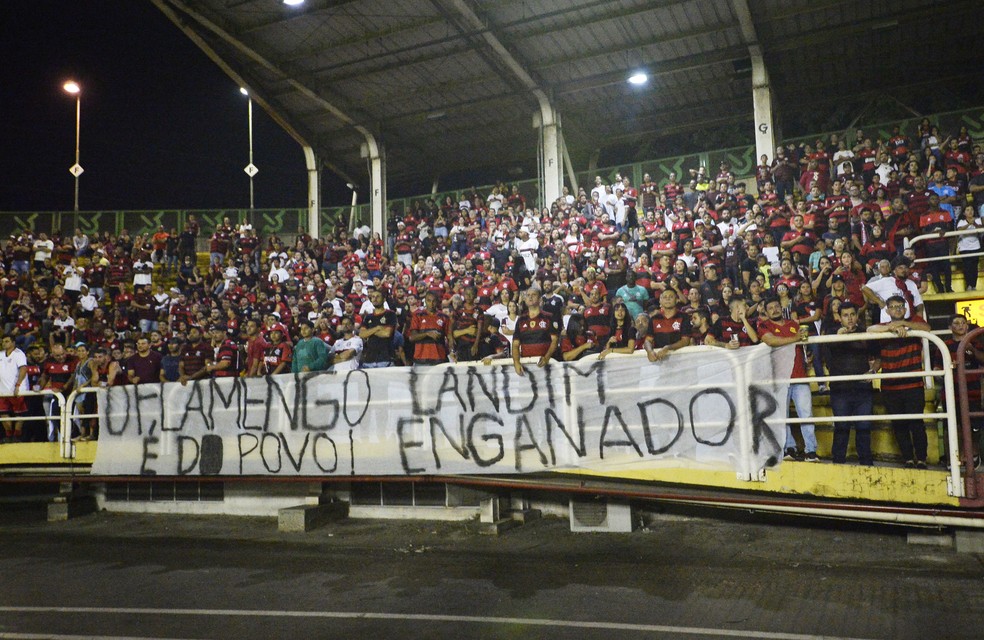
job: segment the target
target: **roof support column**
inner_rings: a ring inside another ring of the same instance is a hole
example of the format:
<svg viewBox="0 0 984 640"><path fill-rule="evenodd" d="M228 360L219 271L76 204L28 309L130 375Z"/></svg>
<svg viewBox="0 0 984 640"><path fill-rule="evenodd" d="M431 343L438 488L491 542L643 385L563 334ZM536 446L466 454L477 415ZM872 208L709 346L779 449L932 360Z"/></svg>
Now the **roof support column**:
<svg viewBox="0 0 984 640"><path fill-rule="evenodd" d="M561 196L563 181L562 173L563 169L561 147L561 128L559 116L544 95L540 99L540 111L534 114L533 126L540 129L538 157L540 161L539 173L542 187L541 195L541 206L549 207Z"/></svg>
<svg viewBox="0 0 984 640"><path fill-rule="evenodd" d="M748 49L752 67L753 107L756 147L756 161L764 154L771 160L774 156L775 142L771 87L769 76L764 60L762 47L757 36L755 25L747 0L730 0L739 23L744 41Z"/></svg>
<svg viewBox="0 0 984 640"><path fill-rule="evenodd" d="M366 134L367 141L362 146L362 157L369 160L370 186L370 227L373 232L378 232L383 239L387 238L386 227L386 166L383 145L376 140L374 136Z"/></svg>
<svg viewBox="0 0 984 640"><path fill-rule="evenodd" d="M320 169L312 147L305 145L303 148L308 178L308 233L313 239L321 236L321 226L320 213L321 209L320 190Z"/></svg>
<svg viewBox="0 0 984 640"><path fill-rule="evenodd" d="M767 155L770 160L774 158L775 141L771 86L769 77L759 45L754 45L749 47L752 65L753 103L756 149L756 160L763 155Z"/></svg>

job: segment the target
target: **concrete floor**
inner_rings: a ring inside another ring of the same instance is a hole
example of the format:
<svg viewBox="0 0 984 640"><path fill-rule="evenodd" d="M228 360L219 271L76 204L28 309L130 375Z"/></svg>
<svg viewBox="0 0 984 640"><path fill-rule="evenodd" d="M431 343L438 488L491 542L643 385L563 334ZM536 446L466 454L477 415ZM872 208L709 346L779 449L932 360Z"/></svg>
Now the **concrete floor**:
<svg viewBox="0 0 984 640"><path fill-rule="evenodd" d="M955 553L951 548L908 545L903 531L843 524L806 526L777 520L744 522L687 515L661 515L631 534L571 534L566 520L545 518L495 537L480 535L478 523L343 521L303 535L278 533L275 519L97 514L62 523L46 523L30 511L0 514L0 638L397 638L401 640L453 638L864 638L892 640L984 637L984 557Z"/></svg>

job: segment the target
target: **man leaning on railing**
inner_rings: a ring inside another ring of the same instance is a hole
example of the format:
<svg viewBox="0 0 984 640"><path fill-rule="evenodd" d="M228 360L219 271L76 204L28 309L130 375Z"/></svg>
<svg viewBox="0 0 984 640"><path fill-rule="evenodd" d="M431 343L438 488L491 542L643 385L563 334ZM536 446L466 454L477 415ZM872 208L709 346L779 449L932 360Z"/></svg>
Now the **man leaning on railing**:
<svg viewBox="0 0 984 640"><path fill-rule="evenodd" d="M922 340L907 337L910 330L930 331L930 325L920 316L914 313L906 320L907 302L902 296L890 296L886 302L886 309L890 317L889 321L869 327L868 332L875 333L890 332L898 336L899 340L886 340L882 342L880 356L882 373L922 372ZM884 404L899 414L923 414L925 401L923 383L920 377L882 379L881 388ZM894 432L906 466L925 469L928 445L925 426L920 417L896 420L893 424Z"/></svg>

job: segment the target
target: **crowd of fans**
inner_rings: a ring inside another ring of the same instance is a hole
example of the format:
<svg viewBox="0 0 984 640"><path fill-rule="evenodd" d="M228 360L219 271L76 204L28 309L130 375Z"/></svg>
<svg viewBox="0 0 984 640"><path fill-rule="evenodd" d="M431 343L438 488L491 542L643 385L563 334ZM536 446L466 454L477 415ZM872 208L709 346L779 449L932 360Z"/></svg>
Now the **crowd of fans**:
<svg viewBox="0 0 984 640"><path fill-rule="evenodd" d="M802 341L805 336L870 329L897 333L901 344L907 330L926 327L920 299L931 283L937 292L951 291L950 259L912 265L915 258L980 253L984 199L984 152L964 129L946 139L926 120L913 140L896 131L887 139L871 139L862 131L805 144L781 146L773 159L763 156L750 190L723 162L715 175L702 166L658 184L647 174L638 186L622 176L570 193L537 210L515 186L496 185L487 196L468 189L457 198L419 200L410 210L390 213L386 240L366 227L339 229L319 239L300 232L288 247L276 236L260 238L250 224L225 222L204 232L192 215L181 231L159 228L155 234L90 237L81 232L53 238L26 229L3 243L2 313L4 354L0 354L0 412L12 417L58 413L51 397L18 397L22 391L195 380L205 378L504 359L523 373L522 358L574 360L592 354L645 352L654 362L689 344L739 348L762 342L775 346ZM799 347L794 377L832 373L830 349ZM54 440L57 424L5 422L5 437L17 440ZM802 425L802 446L789 434L786 457L816 460L812 426ZM899 359L883 350L863 353L854 360L868 372L897 366ZM914 426L907 449L897 426L904 460L924 467L927 447ZM978 257L956 258L968 290L977 288ZM809 417L809 385L794 385L790 395L800 415ZM76 419L73 434L83 440L96 437L95 419ZM208 267L197 265L196 242L208 236ZM856 391L871 383L836 383L830 392ZM847 445L835 438L834 461L843 463ZM913 236L938 232L939 237L909 247ZM78 410L93 412L94 394L85 394ZM941 232L981 229L953 240ZM871 457L858 447L862 464Z"/></svg>

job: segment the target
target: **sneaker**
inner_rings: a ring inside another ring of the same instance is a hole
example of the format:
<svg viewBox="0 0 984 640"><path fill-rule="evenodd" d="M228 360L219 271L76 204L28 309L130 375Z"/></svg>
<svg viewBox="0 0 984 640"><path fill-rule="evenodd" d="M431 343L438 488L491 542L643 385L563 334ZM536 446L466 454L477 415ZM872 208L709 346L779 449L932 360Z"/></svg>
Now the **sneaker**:
<svg viewBox="0 0 984 640"><path fill-rule="evenodd" d="M789 461L794 461L799 460L799 456L797 450L794 448L787 448L784 453L783 459Z"/></svg>
<svg viewBox="0 0 984 640"><path fill-rule="evenodd" d="M904 466L907 468L913 468L915 465L915 461L910 459L905 461Z"/></svg>
<svg viewBox="0 0 984 640"><path fill-rule="evenodd" d="M807 462L819 462L820 460L816 453L812 451L806 453L804 459Z"/></svg>
<svg viewBox="0 0 984 640"><path fill-rule="evenodd" d="M826 383L822 383L818 385L818 393L821 394L828 394L830 390L828 384Z"/></svg>
<svg viewBox="0 0 984 640"><path fill-rule="evenodd" d="M927 469L927 464L924 460L920 460L915 462L915 468L923 470Z"/></svg>

